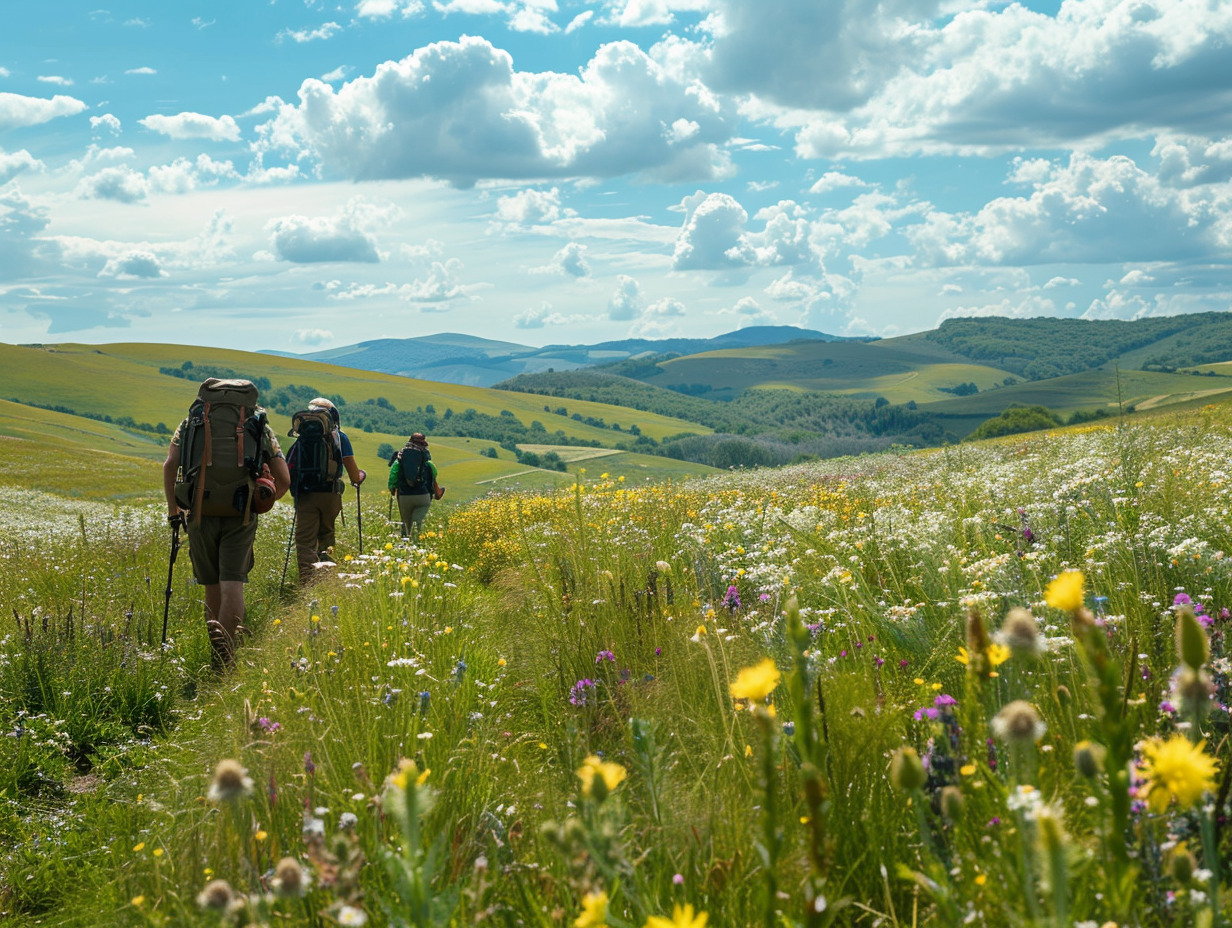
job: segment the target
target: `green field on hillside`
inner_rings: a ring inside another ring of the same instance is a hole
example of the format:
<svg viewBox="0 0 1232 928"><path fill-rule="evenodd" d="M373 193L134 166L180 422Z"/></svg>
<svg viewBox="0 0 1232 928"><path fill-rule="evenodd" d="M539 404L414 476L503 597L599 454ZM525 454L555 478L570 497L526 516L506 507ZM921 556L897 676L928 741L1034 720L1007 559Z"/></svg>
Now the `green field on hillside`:
<svg viewBox="0 0 1232 928"><path fill-rule="evenodd" d="M640 380L660 387L683 388L708 387L707 398L726 399L747 388L772 386L870 396L884 395L893 402L925 402L946 395L937 388L973 382L982 390L1001 383L1010 373L998 368L975 364L928 341L894 339L871 342L801 342L762 348L732 349L687 356L660 362L656 371L636 375Z"/></svg>
<svg viewBox="0 0 1232 928"><path fill-rule="evenodd" d="M230 350L142 344L113 344L104 346L60 345L36 347L0 345L0 367L6 371L0 398L65 407L77 412L129 416L138 421L175 427L195 394L195 382L158 373L160 367L180 367L186 360L200 366L214 365L238 371L251 378L268 377L276 389L291 384L309 385L326 395L341 394L350 406L383 396L399 410L411 411L420 406L462 413L467 407L494 417L507 410L526 426L537 419L551 432L560 429L571 437L609 444L622 434L549 413L537 398L484 389L423 381L300 360ZM627 426L636 423L645 435L656 439L686 431L703 433L709 430L692 423L651 414L633 414L621 408L579 401L568 404L569 412ZM289 424L275 423L284 435Z"/></svg>

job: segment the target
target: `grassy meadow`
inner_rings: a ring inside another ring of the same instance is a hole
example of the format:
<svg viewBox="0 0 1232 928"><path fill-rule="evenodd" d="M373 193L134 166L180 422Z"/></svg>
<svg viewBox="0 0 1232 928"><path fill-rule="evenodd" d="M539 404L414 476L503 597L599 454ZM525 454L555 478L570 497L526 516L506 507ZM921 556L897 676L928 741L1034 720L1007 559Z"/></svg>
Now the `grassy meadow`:
<svg viewBox="0 0 1232 928"><path fill-rule="evenodd" d="M419 546L400 538L379 492L363 494L364 553L359 553L350 494L336 573L302 593L281 584L290 512L284 504L262 519L239 666L221 678L210 671L200 595L182 550L167 595L169 536L155 490L132 488L134 478L157 480L156 462L118 454L75 478L63 461L72 422L38 418L40 436L1 438L0 531L0 919L39 925L570 925L576 928L750 925L1222 926L1229 922L1229 663L1225 639L1232 600L1232 413L1210 405L1121 425L1034 434L989 443L676 480L644 481L631 454L572 461L568 486L492 493L432 513ZM102 434L122 453L127 436L108 427Z"/></svg>

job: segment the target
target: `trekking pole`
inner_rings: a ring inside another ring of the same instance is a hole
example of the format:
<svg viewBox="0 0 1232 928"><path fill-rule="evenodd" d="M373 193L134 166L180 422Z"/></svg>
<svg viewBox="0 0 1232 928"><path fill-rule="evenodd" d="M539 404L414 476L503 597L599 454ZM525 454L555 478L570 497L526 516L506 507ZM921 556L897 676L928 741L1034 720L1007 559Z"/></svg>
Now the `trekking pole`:
<svg viewBox="0 0 1232 928"><path fill-rule="evenodd" d="M358 539L358 552L361 556L363 552L362 519L361 500L361 483L353 484L356 494L357 523Z"/></svg>
<svg viewBox="0 0 1232 928"><path fill-rule="evenodd" d="M165 603L161 642L165 645L167 634L169 607L172 594L172 583L174 566L180 545L179 531L184 519L181 514L177 514L171 521L172 535L167 582L165 594Z"/></svg>
<svg viewBox="0 0 1232 928"><path fill-rule="evenodd" d="M280 583L280 598L283 592L285 584L285 580L289 564L289 559L293 542L295 537L297 517L297 509L293 509L293 519L287 545L286 553L284 559L284 566Z"/></svg>

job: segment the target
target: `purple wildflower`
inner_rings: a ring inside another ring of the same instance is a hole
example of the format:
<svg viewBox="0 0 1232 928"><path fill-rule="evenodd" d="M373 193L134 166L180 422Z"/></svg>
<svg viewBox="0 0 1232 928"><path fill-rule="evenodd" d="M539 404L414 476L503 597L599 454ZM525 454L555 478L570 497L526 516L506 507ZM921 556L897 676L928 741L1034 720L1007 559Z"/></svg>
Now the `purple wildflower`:
<svg viewBox="0 0 1232 928"><path fill-rule="evenodd" d="M939 708L947 707L957 705L957 700L948 694L943 693L937 696L934 701L934 705Z"/></svg>
<svg viewBox="0 0 1232 928"><path fill-rule="evenodd" d="M307 776L312 777L316 771L316 766L313 761L312 756L310 751L304 753L304 769Z"/></svg>
<svg viewBox="0 0 1232 928"><path fill-rule="evenodd" d="M728 609L729 612L733 613L737 611L741 608L741 601L738 588L734 585L729 585L722 602L723 606Z"/></svg>
<svg viewBox="0 0 1232 928"><path fill-rule="evenodd" d="M587 690L596 688L596 682L589 678L584 678L577 681L571 689L569 697L569 702L574 705L581 706L587 705L589 695Z"/></svg>
<svg viewBox="0 0 1232 928"><path fill-rule="evenodd" d="M596 655L595 660L595 664L599 664L604 661L615 662L615 657L613 651L604 649L606 650L600 650Z"/></svg>

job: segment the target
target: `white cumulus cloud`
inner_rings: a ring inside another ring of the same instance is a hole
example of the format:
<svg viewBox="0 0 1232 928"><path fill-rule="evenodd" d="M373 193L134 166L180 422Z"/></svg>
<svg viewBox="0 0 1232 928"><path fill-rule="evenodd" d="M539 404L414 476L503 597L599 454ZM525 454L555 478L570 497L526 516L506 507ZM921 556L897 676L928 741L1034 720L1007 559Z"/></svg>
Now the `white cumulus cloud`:
<svg viewBox="0 0 1232 928"><path fill-rule="evenodd" d="M579 74L515 72L511 56L480 37L464 37L458 42L436 42L401 60L381 63L373 75L349 81L336 90L318 79L302 83L298 105L282 105L275 120L260 127L262 149L283 149L318 157L326 173L364 179L434 176L465 187L485 177L510 179L643 174L660 178L715 178L731 173L730 157L719 146L731 136L732 110L693 81L677 76L629 41L603 45ZM681 120L698 128L682 141L663 129Z"/></svg>
<svg viewBox="0 0 1232 928"><path fill-rule="evenodd" d="M576 242L569 242L555 253L550 263L546 267L532 269L536 272L552 273L574 278L586 278L590 276L591 269L586 258L587 246Z"/></svg>
<svg viewBox="0 0 1232 928"><path fill-rule="evenodd" d="M425 8L421 0L361 0L356 4L355 11L358 17L372 19L387 19L397 13L406 18L422 13Z"/></svg>
<svg viewBox="0 0 1232 928"><path fill-rule="evenodd" d="M279 259L296 263L344 262L376 263L380 261L375 237L370 228L373 219L372 212L361 201L353 200L340 214L330 217L307 217L300 215L292 215L276 219L267 224L274 253Z"/></svg>
<svg viewBox="0 0 1232 928"><path fill-rule="evenodd" d="M113 200L124 203L135 203L145 199L149 193L149 185L144 175L126 166L122 165L104 169L82 179L77 188L77 195L83 199Z"/></svg>
<svg viewBox="0 0 1232 928"><path fill-rule="evenodd" d="M560 218L562 212L559 189L554 187L549 190L528 189L519 191L513 195L498 197L496 217L499 221L524 225L531 225L551 223Z"/></svg>
<svg viewBox="0 0 1232 928"><path fill-rule="evenodd" d="M281 41L289 39L299 44L320 40L328 40L338 33L342 28L338 23L329 21L314 29L305 29L297 30L285 29L278 33L277 40Z"/></svg>
<svg viewBox="0 0 1232 928"><path fill-rule="evenodd" d="M102 278L141 279L155 279L167 276L157 256L150 251L140 250L130 250L119 256L108 261L98 275Z"/></svg>
<svg viewBox="0 0 1232 928"><path fill-rule="evenodd" d="M99 116L91 116L90 121L91 129L97 132L103 130L108 132L113 135L119 135L121 131L121 122L118 117L110 113Z"/></svg>
<svg viewBox="0 0 1232 928"><path fill-rule="evenodd" d="M31 155L29 151L22 149L15 152L6 152L0 149L0 185L3 185L19 174L29 171L42 171L46 169L44 163Z"/></svg>
<svg viewBox="0 0 1232 928"><path fill-rule="evenodd" d="M173 116L154 114L139 120L140 124L151 130L168 136L174 139L206 139L216 141L238 141L240 137L240 130L234 118L228 115L215 117L193 112L182 112Z"/></svg>
<svg viewBox="0 0 1232 928"><path fill-rule="evenodd" d="M334 335L332 331L318 328L305 328L294 331L289 340L292 345L318 347L333 341Z"/></svg>
<svg viewBox="0 0 1232 928"><path fill-rule="evenodd" d="M1225 250L1230 231L1220 195L1204 197L1166 186L1130 159L1120 155L1102 159L1076 152L1066 164L1053 164L1047 174L1039 174L1028 195L993 199L975 214L929 213L921 223L906 230L922 259L937 264L1024 265L1054 263L1097 263L1177 260L1215 256Z"/></svg>
<svg viewBox="0 0 1232 928"><path fill-rule="evenodd" d="M87 109L87 104L80 100L66 95L57 95L49 99L4 92L0 92L0 130L5 130L42 124L58 117L75 115Z"/></svg>
<svg viewBox="0 0 1232 928"><path fill-rule="evenodd" d="M616 287L607 304L607 315L610 320L617 321L628 321L638 318L642 313L645 303L640 286L634 278L623 274L618 276Z"/></svg>

